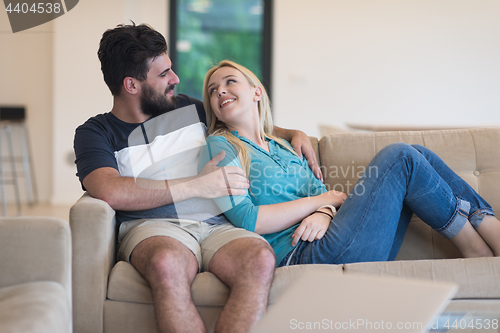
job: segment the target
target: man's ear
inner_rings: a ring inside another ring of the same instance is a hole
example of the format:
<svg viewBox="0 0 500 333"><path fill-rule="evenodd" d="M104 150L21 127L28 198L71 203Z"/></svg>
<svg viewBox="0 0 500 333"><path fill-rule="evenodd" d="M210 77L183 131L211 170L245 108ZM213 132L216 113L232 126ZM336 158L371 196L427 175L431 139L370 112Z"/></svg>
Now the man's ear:
<svg viewBox="0 0 500 333"><path fill-rule="evenodd" d="M125 91L130 94L137 94L138 92L138 81L135 79L131 77L125 77L123 81L123 86Z"/></svg>
<svg viewBox="0 0 500 333"><path fill-rule="evenodd" d="M253 100L254 101L256 102L261 100L263 92L261 87L255 87L255 92Z"/></svg>

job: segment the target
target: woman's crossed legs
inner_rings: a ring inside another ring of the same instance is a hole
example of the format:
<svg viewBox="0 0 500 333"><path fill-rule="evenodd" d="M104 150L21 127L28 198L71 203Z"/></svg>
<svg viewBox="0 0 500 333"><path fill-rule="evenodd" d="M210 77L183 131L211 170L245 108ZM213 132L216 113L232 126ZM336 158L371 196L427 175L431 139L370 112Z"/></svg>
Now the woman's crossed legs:
<svg viewBox="0 0 500 333"><path fill-rule="evenodd" d="M290 264L325 263L342 263L392 260L396 257L413 213L456 245L464 257L470 257L500 255L500 223L495 217L490 205L482 198L462 179L457 175L433 152L422 146L414 146L400 143L390 145L381 150L370 163L331 223L328 231L322 239L312 242L300 242L290 259Z"/></svg>

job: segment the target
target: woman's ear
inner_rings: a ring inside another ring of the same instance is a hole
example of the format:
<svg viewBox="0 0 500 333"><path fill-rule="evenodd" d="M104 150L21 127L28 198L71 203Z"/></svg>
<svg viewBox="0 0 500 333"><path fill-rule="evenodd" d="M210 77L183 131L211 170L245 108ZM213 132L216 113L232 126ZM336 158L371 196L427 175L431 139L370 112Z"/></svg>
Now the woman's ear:
<svg viewBox="0 0 500 333"><path fill-rule="evenodd" d="M131 77L126 77L123 81L123 86L126 92L127 92L130 94L136 94L138 93L137 80Z"/></svg>
<svg viewBox="0 0 500 333"><path fill-rule="evenodd" d="M257 87L253 88L255 89L255 94L253 100L256 102L261 100L262 96L262 94L263 92L261 87Z"/></svg>

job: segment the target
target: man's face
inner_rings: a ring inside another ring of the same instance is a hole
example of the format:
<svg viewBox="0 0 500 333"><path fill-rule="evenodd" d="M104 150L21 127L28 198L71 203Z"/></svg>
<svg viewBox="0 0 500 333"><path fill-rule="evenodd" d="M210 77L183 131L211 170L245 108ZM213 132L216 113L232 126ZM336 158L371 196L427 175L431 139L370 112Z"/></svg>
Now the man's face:
<svg viewBox="0 0 500 333"><path fill-rule="evenodd" d="M164 54L148 62L150 67L146 80L141 83L141 89L140 104L142 113L153 117L173 110L177 108L177 103L174 94L174 88L179 82L179 78L173 71L171 68L171 62L168 55Z"/></svg>

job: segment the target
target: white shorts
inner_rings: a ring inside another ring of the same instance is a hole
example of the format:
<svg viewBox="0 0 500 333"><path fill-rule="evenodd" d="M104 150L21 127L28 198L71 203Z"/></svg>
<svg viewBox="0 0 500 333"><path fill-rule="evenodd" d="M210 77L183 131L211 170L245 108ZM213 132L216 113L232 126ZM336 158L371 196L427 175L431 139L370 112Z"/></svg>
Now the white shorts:
<svg viewBox="0 0 500 333"><path fill-rule="evenodd" d="M118 238L119 242L118 259L130 262L130 256L135 247L141 242L149 237L160 236L170 237L176 239L186 246L196 257L198 261L200 271L207 271L211 259L216 252L225 245L235 239L249 237L258 238L268 243L263 237L255 233L236 227L229 223L213 225L208 223L181 219L156 219L152 220L135 220L121 223Z"/></svg>

